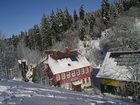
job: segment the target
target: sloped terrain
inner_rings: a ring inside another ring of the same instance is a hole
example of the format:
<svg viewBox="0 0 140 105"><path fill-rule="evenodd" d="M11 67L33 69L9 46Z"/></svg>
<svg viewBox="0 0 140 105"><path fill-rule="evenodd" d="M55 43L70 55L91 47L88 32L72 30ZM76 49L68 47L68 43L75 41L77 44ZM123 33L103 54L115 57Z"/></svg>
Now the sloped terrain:
<svg viewBox="0 0 140 105"><path fill-rule="evenodd" d="M83 93L75 92L54 87L44 87L37 84L26 83L24 82L11 80L7 80L1 79L0 82L0 105L138 105L135 103L113 99L111 99L96 95L88 95Z"/></svg>

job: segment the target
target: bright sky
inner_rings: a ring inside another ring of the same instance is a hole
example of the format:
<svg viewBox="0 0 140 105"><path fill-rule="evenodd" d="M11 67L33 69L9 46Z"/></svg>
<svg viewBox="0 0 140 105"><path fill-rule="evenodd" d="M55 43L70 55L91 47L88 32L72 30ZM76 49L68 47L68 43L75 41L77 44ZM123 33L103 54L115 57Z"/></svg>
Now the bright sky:
<svg viewBox="0 0 140 105"><path fill-rule="evenodd" d="M73 10L76 9L78 14L80 5L83 4L84 6L85 11L88 12L94 11L101 7L101 4L102 0L0 0L0 32L1 32L7 37L11 36L13 34L18 34L22 31L28 30L30 28L35 24L40 24L43 14L44 12L47 16L48 15L50 14L52 10L56 11L58 7L58 9L62 9L62 10L66 8L68 9L70 13L73 13ZM109 0L111 3L116 0Z"/></svg>

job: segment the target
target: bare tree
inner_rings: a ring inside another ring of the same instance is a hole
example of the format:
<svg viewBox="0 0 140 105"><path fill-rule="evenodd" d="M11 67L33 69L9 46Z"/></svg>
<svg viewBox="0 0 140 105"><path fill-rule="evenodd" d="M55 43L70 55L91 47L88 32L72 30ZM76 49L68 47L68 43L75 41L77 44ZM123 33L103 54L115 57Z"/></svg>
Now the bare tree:
<svg viewBox="0 0 140 105"><path fill-rule="evenodd" d="M128 67L128 71L131 76L129 77L127 77L129 81L128 82L125 87L126 90L130 92L132 93L130 94L132 94L134 99L138 99L140 95L140 62L138 61L133 65L135 66L130 66Z"/></svg>
<svg viewBox="0 0 140 105"><path fill-rule="evenodd" d="M19 59L23 59L28 60L26 61L30 64L36 64L36 66L39 62L41 58L41 54L40 51L36 50L32 50L26 47L24 43L20 42L17 47L17 51Z"/></svg>
<svg viewBox="0 0 140 105"><path fill-rule="evenodd" d="M32 50L26 47L24 43L20 42L17 47L17 51L18 57L21 61L21 69L20 67L22 75L22 79L27 82L27 81L34 82L36 81L39 75L39 68L37 71L36 66L40 63L41 57L42 59L41 54L41 52L37 50ZM23 62L26 64L22 65L22 63Z"/></svg>
<svg viewBox="0 0 140 105"><path fill-rule="evenodd" d="M14 77L19 75L19 73L15 65L17 60L17 55L16 50L12 44L11 46L8 42L10 41L8 39L4 39L4 37L1 33L0 35L0 76L10 79Z"/></svg>

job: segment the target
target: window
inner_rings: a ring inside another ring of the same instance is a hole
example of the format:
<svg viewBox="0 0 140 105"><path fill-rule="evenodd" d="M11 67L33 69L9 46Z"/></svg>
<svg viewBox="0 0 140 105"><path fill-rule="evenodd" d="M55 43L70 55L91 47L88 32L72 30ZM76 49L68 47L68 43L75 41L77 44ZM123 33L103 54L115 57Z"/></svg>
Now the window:
<svg viewBox="0 0 140 105"><path fill-rule="evenodd" d="M68 72L66 74L68 79L69 77L70 79L70 72Z"/></svg>
<svg viewBox="0 0 140 105"><path fill-rule="evenodd" d="M87 74L89 72L89 68L87 67L85 69Z"/></svg>
<svg viewBox="0 0 140 105"><path fill-rule="evenodd" d="M88 77L86 81L87 81L88 84L89 82L89 78Z"/></svg>
<svg viewBox="0 0 140 105"><path fill-rule="evenodd" d="M81 74L84 74L84 68L81 69Z"/></svg>
<svg viewBox="0 0 140 105"><path fill-rule="evenodd" d="M75 77L75 71L72 71L72 77Z"/></svg>
<svg viewBox="0 0 140 105"><path fill-rule="evenodd" d="M80 75L80 70L77 70L77 75Z"/></svg>
<svg viewBox="0 0 140 105"><path fill-rule="evenodd" d="M83 83L84 85L85 83L85 79L82 79Z"/></svg>
<svg viewBox="0 0 140 105"><path fill-rule="evenodd" d="M56 76L56 80L59 81L60 79L60 74L57 74Z"/></svg>
<svg viewBox="0 0 140 105"><path fill-rule="evenodd" d="M73 61L78 61L76 57L74 56L73 56L69 58Z"/></svg>
<svg viewBox="0 0 140 105"><path fill-rule="evenodd" d="M62 79L65 79L65 73L62 73L61 75Z"/></svg>

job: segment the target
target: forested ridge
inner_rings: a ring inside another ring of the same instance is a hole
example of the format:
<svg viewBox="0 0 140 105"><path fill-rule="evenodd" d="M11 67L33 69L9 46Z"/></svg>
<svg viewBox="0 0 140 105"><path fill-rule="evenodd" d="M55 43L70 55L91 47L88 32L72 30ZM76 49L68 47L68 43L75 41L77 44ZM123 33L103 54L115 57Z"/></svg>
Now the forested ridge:
<svg viewBox="0 0 140 105"><path fill-rule="evenodd" d="M71 33L76 32L77 32L78 36L80 39L81 40L86 40L89 38L96 39L101 37L101 32L110 27L113 26L116 20L116 18L120 17L124 13L130 9L132 7L139 7L139 0L120 0L112 4L109 4L108 0L103 0L102 3L102 8L94 12L90 13L86 13L84 9L84 5L81 5L80 9L79 7L79 14L75 9L71 15L67 9L64 10L58 9L57 10L55 13L53 10L51 14L47 16L44 13L41 20L41 24L38 25L38 24L35 25L31 28L24 32L22 32L18 35L14 35L9 39L11 43L12 44L16 47L17 46L19 42L24 42L28 48L29 47L31 49L38 49L41 51L49 49L52 46L57 42L62 41L68 35L65 33L69 32L69 36L71 36Z"/></svg>

